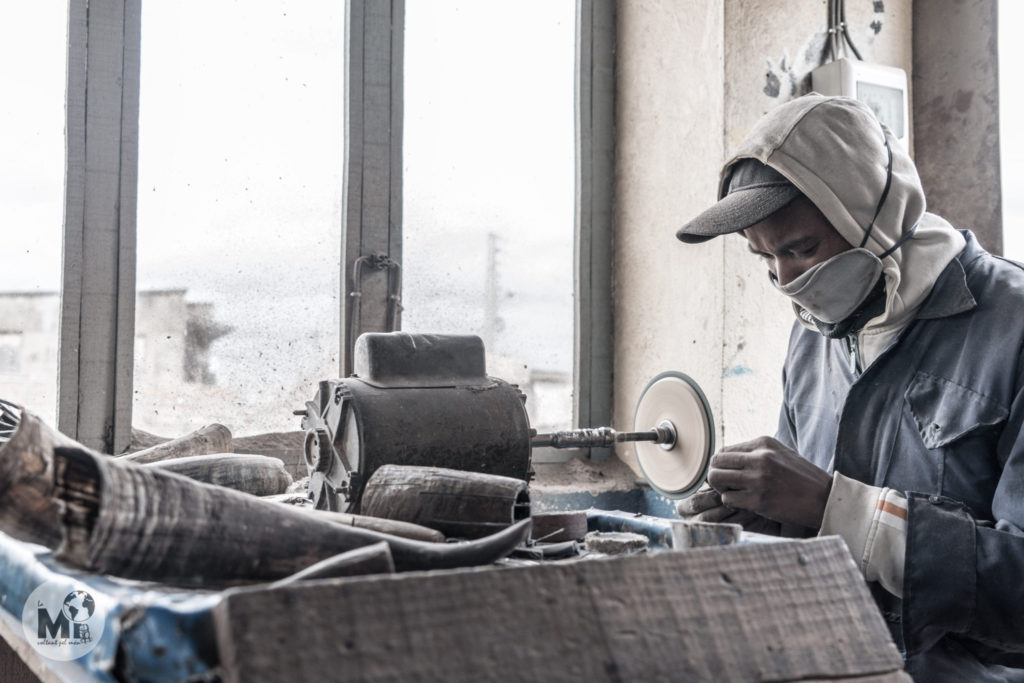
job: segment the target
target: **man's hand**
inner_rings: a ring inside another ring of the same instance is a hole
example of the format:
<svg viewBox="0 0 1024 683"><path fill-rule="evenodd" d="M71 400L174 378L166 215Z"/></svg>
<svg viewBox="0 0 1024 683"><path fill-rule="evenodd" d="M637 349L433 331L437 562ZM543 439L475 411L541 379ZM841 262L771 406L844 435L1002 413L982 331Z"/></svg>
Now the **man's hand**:
<svg viewBox="0 0 1024 683"><path fill-rule="evenodd" d="M820 528L832 483L831 475L806 460L796 452L773 438L765 436L744 443L724 448L712 458L708 481L715 491L721 494L721 502L725 507L751 512L781 523L793 524L816 530Z"/></svg>
<svg viewBox="0 0 1024 683"><path fill-rule="evenodd" d="M747 531L752 531L772 535L780 535L780 524L749 511L732 509L723 505L721 495L712 488L705 486L686 499L679 501L676 506L678 514L688 521L696 521L716 523L728 523L739 524Z"/></svg>

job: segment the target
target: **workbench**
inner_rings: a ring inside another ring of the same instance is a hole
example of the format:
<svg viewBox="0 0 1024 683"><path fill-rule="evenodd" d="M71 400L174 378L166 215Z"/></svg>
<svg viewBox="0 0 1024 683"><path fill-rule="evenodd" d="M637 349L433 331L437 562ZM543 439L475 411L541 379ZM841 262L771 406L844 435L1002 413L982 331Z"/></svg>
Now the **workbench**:
<svg viewBox="0 0 1024 683"><path fill-rule="evenodd" d="M510 567L486 567L324 580L273 588L265 584L214 591L184 590L81 573L55 563L49 550L0 535L0 632L10 651L0 671L16 675L20 665L10 660L14 653L42 680L235 680L554 681L683 680L786 680L874 676L883 681L906 681L901 659L844 543L838 538L772 542L746 533L742 545L669 552L670 520L636 514L590 510L588 528L633 531L648 534L653 551L639 555ZM30 593L41 583L77 581L87 585L104 625L97 647L72 663L43 658L27 642L19 616Z"/></svg>

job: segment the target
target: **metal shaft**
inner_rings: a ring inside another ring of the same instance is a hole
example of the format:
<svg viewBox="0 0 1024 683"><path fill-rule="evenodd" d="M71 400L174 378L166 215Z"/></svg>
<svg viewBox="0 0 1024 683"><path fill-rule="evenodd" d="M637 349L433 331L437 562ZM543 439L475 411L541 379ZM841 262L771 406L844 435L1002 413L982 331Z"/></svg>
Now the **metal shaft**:
<svg viewBox="0 0 1024 683"><path fill-rule="evenodd" d="M561 431L545 434L538 434L531 439L531 447L550 447L555 449L606 447L618 442L650 441L661 444L670 444L675 442L676 435L674 429L670 423L664 422L657 427L648 431L638 432L619 432L607 427L591 428Z"/></svg>

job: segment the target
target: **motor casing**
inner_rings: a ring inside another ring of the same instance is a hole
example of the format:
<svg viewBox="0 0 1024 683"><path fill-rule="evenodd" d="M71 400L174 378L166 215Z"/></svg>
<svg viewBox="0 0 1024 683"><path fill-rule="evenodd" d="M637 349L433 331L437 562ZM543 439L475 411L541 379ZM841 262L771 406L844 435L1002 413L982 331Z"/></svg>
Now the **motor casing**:
<svg viewBox="0 0 1024 683"><path fill-rule="evenodd" d="M320 381L316 397L307 403L302 425L306 432L304 452L310 475L309 488L317 508L358 513L363 489L370 476L380 467L387 464L445 468L513 477L528 481L531 475L531 431L522 393L517 386L486 375L483 342L476 336L397 333L366 333L357 340L352 378Z"/></svg>

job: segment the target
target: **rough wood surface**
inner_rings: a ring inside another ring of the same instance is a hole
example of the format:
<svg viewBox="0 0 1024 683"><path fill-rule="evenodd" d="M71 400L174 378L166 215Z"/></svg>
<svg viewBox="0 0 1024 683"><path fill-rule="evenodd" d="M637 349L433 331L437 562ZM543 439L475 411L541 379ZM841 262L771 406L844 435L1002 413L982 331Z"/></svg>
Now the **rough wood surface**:
<svg viewBox="0 0 1024 683"><path fill-rule="evenodd" d="M231 591L213 612L225 680L313 680L327 672L344 672L346 681L785 681L812 679L910 680L901 674L902 659L843 541L833 537L799 542L725 547L509 569L479 569L338 580L269 590L256 588ZM302 647L295 647L293 615L303 614Z"/></svg>
<svg viewBox="0 0 1024 683"><path fill-rule="evenodd" d="M259 496L274 495L284 493L291 484L292 479L279 459L260 455L233 453L221 454L199 455L158 461L143 466L157 468L183 475L193 480L225 487Z"/></svg>
<svg viewBox="0 0 1024 683"><path fill-rule="evenodd" d="M171 440L145 449L117 456L118 459L145 464L176 458L180 458L198 455L229 453L233 451L232 435L230 429L223 425L215 423L203 427L183 436Z"/></svg>

